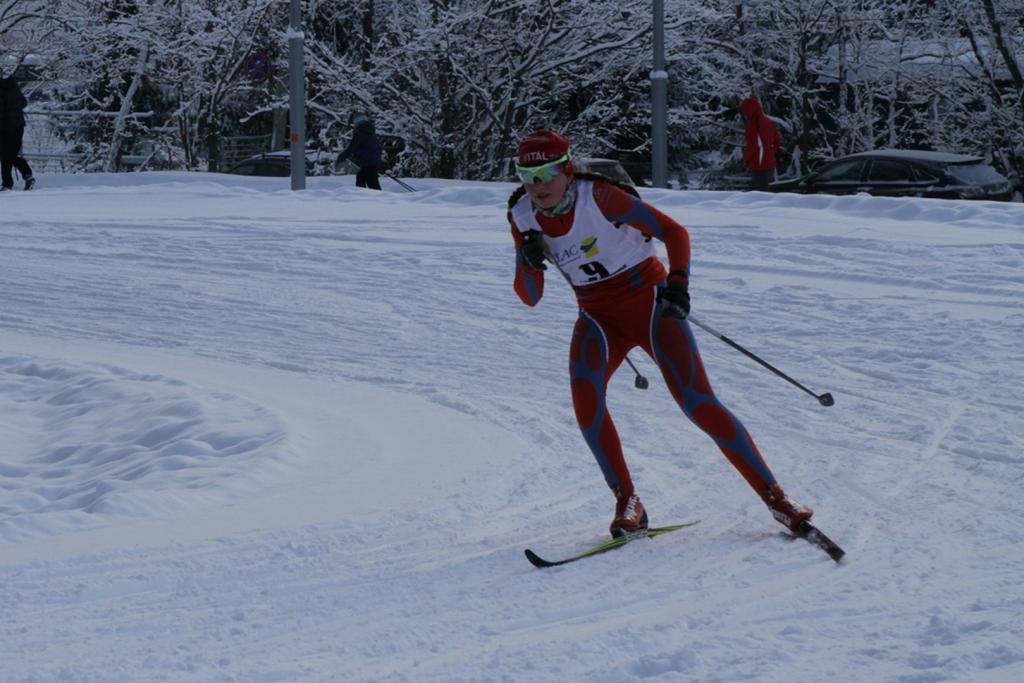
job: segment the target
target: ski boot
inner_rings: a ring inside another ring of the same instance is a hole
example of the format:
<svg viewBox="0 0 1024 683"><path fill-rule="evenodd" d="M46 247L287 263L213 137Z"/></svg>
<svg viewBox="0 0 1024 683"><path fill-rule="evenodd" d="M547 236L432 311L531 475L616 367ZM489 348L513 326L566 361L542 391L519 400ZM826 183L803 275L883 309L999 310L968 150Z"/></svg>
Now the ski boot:
<svg viewBox="0 0 1024 683"><path fill-rule="evenodd" d="M773 484L762 497L771 511L774 518L793 532L798 532L802 523L809 520L813 516L813 511L810 507L789 499L777 484Z"/></svg>
<svg viewBox="0 0 1024 683"><path fill-rule="evenodd" d="M648 527L648 518L644 507L638 496L634 492L624 495L616 491L617 502L615 516L610 526L610 532L613 538L636 535L646 531Z"/></svg>

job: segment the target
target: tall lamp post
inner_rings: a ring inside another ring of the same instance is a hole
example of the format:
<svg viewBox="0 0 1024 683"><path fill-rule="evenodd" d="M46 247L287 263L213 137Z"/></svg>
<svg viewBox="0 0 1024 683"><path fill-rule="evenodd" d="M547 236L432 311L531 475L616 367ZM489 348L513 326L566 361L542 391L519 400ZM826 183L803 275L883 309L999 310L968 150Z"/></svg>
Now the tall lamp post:
<svg viewBox="0 0 1024 683"><path fill-rule="evenodd" d="M304 76L304 38L301 28L301 13L300 0L291 0L290 9L290 23L288 32L289 54L290 127L290 157L291 187L292 191L305 189L305 99Z"/></svg>
<svg viewBox="0 0 1024 683"><path fill-rule="evenodd" d="M652 182L655 187L663 188L667 186L666 178L667 174L667 87L668 75L665 69L664 46L664 0L653 0L653 26L654 30L653 41L654 50L653 61L653 69L650 74L652 89Z"/></svg>

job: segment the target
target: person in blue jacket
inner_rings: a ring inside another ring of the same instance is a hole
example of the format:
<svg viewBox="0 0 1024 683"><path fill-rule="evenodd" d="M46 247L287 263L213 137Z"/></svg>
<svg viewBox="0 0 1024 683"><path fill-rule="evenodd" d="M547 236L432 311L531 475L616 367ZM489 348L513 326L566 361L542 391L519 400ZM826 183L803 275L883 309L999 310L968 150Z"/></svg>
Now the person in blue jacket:
<svg viewBox="0 0 1024 683"><path fill-rule="evenodd" d="M381 147L377 138L373 121L365 114L358 114L353 118L354 129L351 141L338 158L337 164L351 157L358 167L356 178L356 186L361 187L380 190L379 173L379 168L382 158Z"/></svg>

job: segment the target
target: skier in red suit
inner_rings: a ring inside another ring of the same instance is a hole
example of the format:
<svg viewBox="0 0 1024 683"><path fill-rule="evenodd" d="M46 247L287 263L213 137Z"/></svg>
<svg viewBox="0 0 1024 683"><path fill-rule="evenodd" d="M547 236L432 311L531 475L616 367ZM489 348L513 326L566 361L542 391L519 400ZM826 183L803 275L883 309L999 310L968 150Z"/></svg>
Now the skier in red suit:
<svg viewBox="0 0 1024 683"><path fill-rule="evenodd" d="M535 306L543 295L547 262L559 270L574 289L580 309L571 340L569 369L574 410L581 431L617 501L610 532L614 537L642 533L648 526L647 514L636 492L606 400L607 384L630 350L640 346L658 366L671 393L688 418L713 439L723 453L769 507L776 519L792 530L813 514L811 509L787 498L742 423L718 401L708 381L694 338L686 319L690 309L689 289L690 235L682 225L611 181L587 174L576 174L567 139L554 131L540 130L524 136L519 144L517 170L523 185L510 197L508 217L516 251L515 291L526 305ZM664 243L670 264L667 271L654 250L653 238Z"/></svg>

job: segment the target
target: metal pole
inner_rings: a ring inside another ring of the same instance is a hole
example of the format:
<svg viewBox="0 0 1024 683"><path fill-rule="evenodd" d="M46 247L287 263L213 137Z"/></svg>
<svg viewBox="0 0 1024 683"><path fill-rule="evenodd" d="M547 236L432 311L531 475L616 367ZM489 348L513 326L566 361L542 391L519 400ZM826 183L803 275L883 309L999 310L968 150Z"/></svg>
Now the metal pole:
<svg viewBox="0 0 1024 683"><path fill-rule="evenodd" d="M290 23L288 32L289 54L290 125L290 153L291 187L292 191L305 189L305 122L304 55L303 34L301 28L301 11L300 0L291 0L290 9Z"/></svg>
<svg viewBox="0 0 1024 683"><path fill-rule="evenodd" d="M653 0L653 26L654 30L653 41L654 46L653 69L650 75L652 86L652 182L655 187L663 188L667 186L667 87L668 74L665 69L664 46L664 0Z"/></svg>

